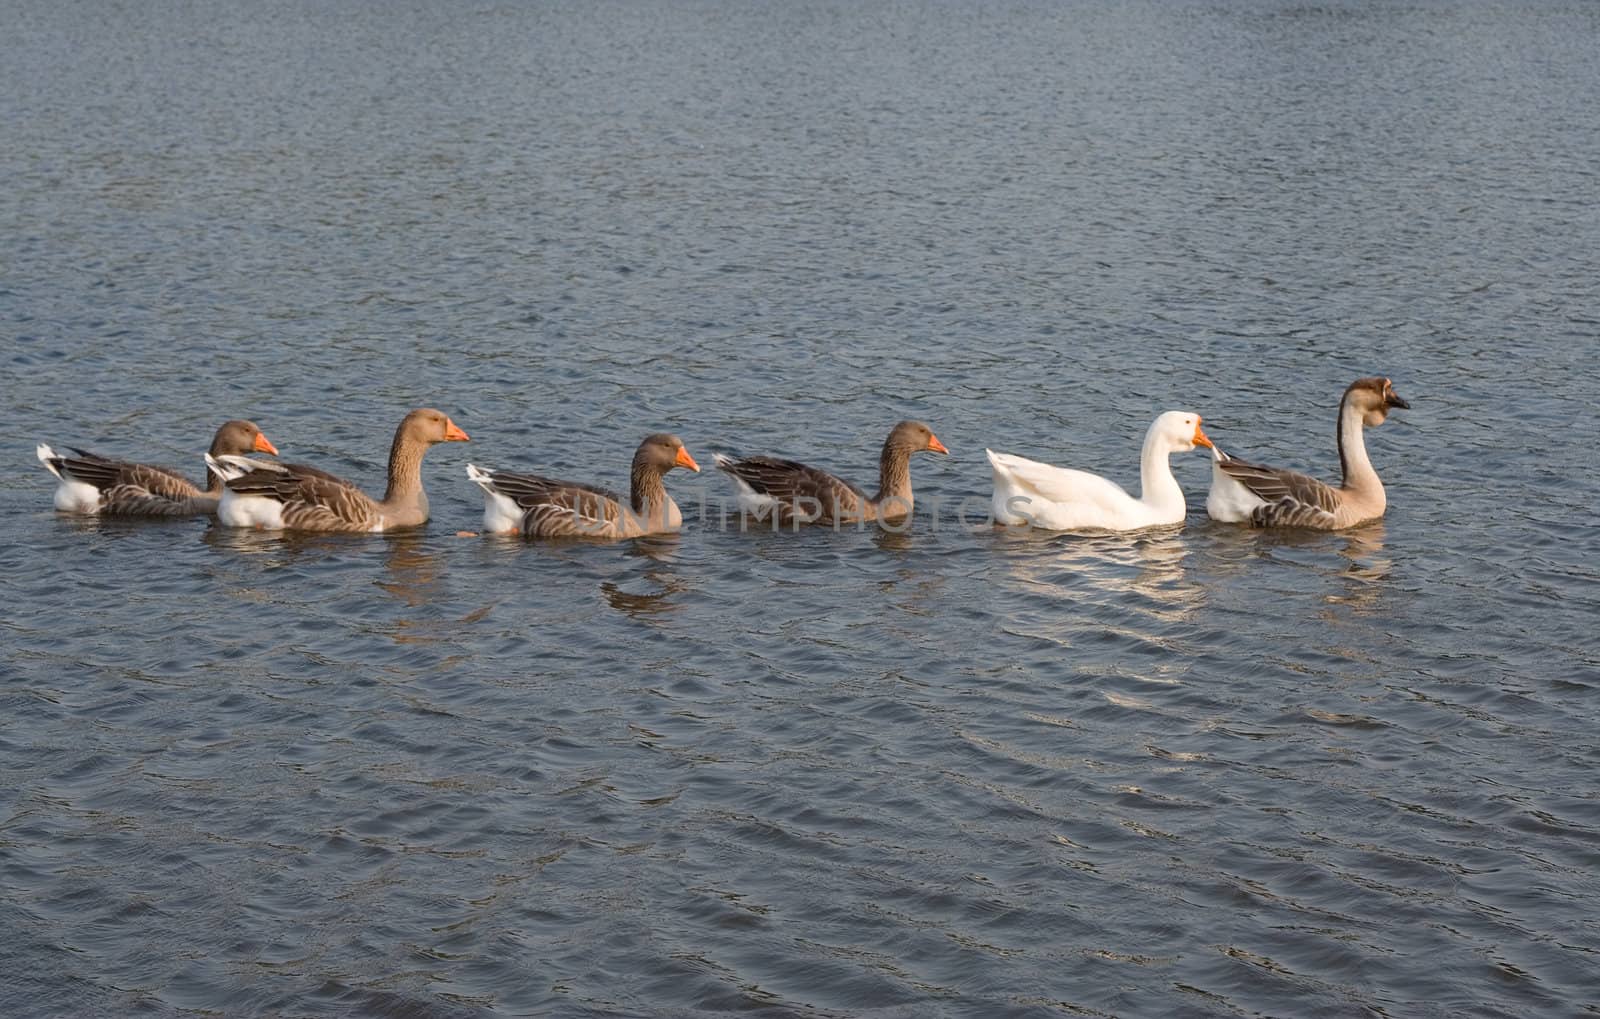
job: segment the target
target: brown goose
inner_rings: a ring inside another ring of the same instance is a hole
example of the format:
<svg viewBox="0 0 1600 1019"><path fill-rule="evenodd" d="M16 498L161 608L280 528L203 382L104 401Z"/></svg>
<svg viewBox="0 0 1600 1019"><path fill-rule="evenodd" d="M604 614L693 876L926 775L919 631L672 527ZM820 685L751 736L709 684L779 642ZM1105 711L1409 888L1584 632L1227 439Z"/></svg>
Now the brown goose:
<svg viewBox="0 0 1600 1019"><path fill-rule="evenodd" d="M1328 530L1341 529L1383 516L1387 505L1383 485L1368 459L1362 429L1383 424L1391 408L1409 409L1409 404L1394 391L1390 378L1372 377L1355 380L1344 393L1338 414L1337 437L1343 478L1339 488L1297 472L1250 463L1214 449L1213 477L1206 508L1211 518L1225 522L1247 522L1259 527L1299 527Z"/></svg>
<svg viewBox="0 0 1600 1019"><path fill-rule="evenodd" d="M823 470L797 462L762 456L735 458L714 453L718 468L731 476L739 489L738 507L760 520L775 512L777 522L830 524L904 518L912 512L913 496L909 465L911 453L925 451L947 454L948 450L934 435L927 424L917 421L902 421L893 428L884 444L880 458L880 482L878 494L869 498L861 488Z"/></svg>
<svg viewBox="0 0 1600 1019"><path fill-rule="evenodd" d="M429 446L444 441L467 441L468 436L443 413L432 408L411 411L397 427L388 462L388 488L382 501L373 499L345 480L306 465L266 463L232 455L207 460L226 479L218 510L218 520L225 526L318 531L377 532L421 525L429 518L429 504L421 483L421 461Z"/></svg>
<svg viewBox="0 0 1600 1019"><path fill-rule="evenodd" d="M59 479L53 505L62 512L116 516L180 517L215 513L223 488L222 478L208 467L204 491L176 471L160 466L116 460L68 446L73 456L57 454L50 446L41 443L35 451L42 465ZM258 452L276 455L278 451L253 422L232 419L217 429L209 450L210 457Z"/></svg>
<svg viewBox="0 0 1600 1019"><path fill-rule="evenodd" d="M681 511L664 488L663 476L676 466L699 472L699 467L677 436L658 432L642 440L632 461L630 499L601 488L534 475L480 469L472 464L467 465L467 476L485 492L484 530L491 532L511 532L537 538L586 538L617 539L677 531L682 525Z"/></svg>

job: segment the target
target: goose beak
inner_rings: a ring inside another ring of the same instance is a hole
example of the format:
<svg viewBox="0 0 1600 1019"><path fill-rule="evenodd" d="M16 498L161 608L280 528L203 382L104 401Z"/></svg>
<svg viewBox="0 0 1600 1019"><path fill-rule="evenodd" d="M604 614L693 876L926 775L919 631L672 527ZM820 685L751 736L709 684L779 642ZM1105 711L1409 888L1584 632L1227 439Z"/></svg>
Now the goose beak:
<svg viewBox="0 0 1600 1019"><path fill-rule="evenodd" d="M274 455L278 455L278 450L267 438L264 434L258 432L255 437L253 444L253 451Z"/></svg>
<svg viewBox="0 0 1600 1019"><path fill-rule="evenodd" d="M1386 400L1386 406L1402 409L1410 409L1410 403L1391 390L1388 394Z"/></svg>
<svg viewBox="0 0 1600 1019"><path fill-rule="evenodd" d="M686 448L680 447L677 452L676 457L674 462L676 466L683 467L698 473L700 469L698 465L689 453Z"/></svg>
<svg viewBox="0 0 1600 1019"><path fill-rule="evenodd" d="M1201 428L1201 423L1197 419L1193 440L1194 444L1205 447L1215 449L1213 443L1205 434Z"/></svg>
<svg viewBox="0 0 1600 1019"><path fill-rule="evenodd" d="M949 451L936 437L930 434L927 448L929 451L948 455Z"/></svg>
<svg viewBox="0 0 1600 1019"><path fill-rule="evenodd" d="M446 418L446 424L445 441L469 441L469 436L450 419Z"/></svg>

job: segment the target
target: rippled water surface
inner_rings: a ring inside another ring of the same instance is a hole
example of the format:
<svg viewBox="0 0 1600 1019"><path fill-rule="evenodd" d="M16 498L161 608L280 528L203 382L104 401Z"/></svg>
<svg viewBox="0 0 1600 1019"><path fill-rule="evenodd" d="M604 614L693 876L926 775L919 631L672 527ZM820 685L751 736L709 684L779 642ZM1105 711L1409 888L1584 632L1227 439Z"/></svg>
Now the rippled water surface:
<svg viewBox="0 0 1600 1019"><path fill-rule="evenodd" d="M504 3L6 4L0 54L1 405L0 630L0 1013L19 1016L1532 1016L1600 1011L1600 605L1595 352L1600 325L1600 8L1591 3ZM1173 458L1191 505L1185 526L1131 536L1018 535L983 526L987 446L1137 481L1137 444L1160 409L1194 409L1225 450L1334 476L1333 407L1349 380L1387 374L1413 406L1367 437L1391 500L1386 520L1345 534L1259 533L1208 522L1202 454ZM919 513L909 532L739 532L720 511L731 491L716 471L668 478L689 520L680 537L609 545L543 545L474 536L482 510L463 465L534 469L620 487L640 436L673 429L704 464L718 450L798 455L870 484L883 434L903 417L927 419L953 454L914 461ZM419 404L444 408L474 440L433 449L424 466L435 518L423 531L380 537L272 537L189 523L77 522L57 516L33 443L73 444L190 468L222 418L254 418L285 454L378 486L394 422Z"/></svg>

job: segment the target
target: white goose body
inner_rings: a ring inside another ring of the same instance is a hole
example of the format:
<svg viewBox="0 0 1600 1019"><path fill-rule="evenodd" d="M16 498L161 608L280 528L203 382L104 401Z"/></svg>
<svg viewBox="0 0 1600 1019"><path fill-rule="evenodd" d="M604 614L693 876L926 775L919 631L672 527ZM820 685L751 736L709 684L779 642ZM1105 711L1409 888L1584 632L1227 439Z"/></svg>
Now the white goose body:
<svg viewBox="0 0 1600 1019"><path fill-rule="evenodd" d="M1231 459L1227 454L1213 446L1212 478L1206 501L1207 514L1211 519L1228 523L1248 523L1257 508L1266 505L1265 501L1229 475L1222 469L1221 464Z"/></svg>
<svg viewBox="0 0 1600 1019"><path fill-rule="evenodd" d="M526 510L496 488L493 474L469 463L466 469L469 480L480 487L484 493L485 503L482 529L487 533L520 533Z"/></svg>
<svg viewBox="0 0 1600 1019"><path fill-rule="evenodd" d="M1107 478L1080 470L1057 467L1020 457L986 450L993 469L992 511L996 523L1009 526L1025 525L1050 530L1131 530L1181 523L1188 511L1182 491L1172 474L1168 457L1171 452L1192 450L1196 445L1212 446L1201 429L1201 417L1189 411L1168 411L1159 416L1148 429L1141 452L1141 496L1136 498Z"/></svg>
<svg viewBox="0 0 1600 1019"><path fill-rule="evenodd" d="M226 489L218 504L218 520L223 526L276 530L285 530L281 503L255 496L239 496Z"/></svg>
<svg viewBox="0 0 1600 1019"><path fill-rule="evenodd" d="M56 510L66 513L91 515L100 513L101 491L97 486L76 479L66 472L53 467L52 462L63 458L48 444L39 444L36 449L36 456L46 469L57 476L59 480L54 494L53 503Z"/></svg>
<svg viewBox="0 0 1600 1019"><path fill-rule="evenodd" d="M224 480L224 485L217 509L217 517L222 526L284 530L283 504L279 501L259 496L239 494L227 487L226 483L256 470L271 470L280 466L242 456L232 455L211 456L206 455L207 466Z"/></svg>
<svg viewBox="0 0 1600 1019"><path fill-rule="evenodd" d="M276 531L285 529L280 503L256 497L239 497L225 492L219 503L218 521L225 526L263 529Z"/></svg>

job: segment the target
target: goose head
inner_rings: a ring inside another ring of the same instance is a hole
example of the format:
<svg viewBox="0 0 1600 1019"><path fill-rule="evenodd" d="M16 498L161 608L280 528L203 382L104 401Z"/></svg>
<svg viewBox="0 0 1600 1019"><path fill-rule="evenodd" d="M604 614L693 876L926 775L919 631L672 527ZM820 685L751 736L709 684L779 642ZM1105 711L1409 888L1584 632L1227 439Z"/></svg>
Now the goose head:
<svg viewBox="0 0 1600 1019"><path fill-rule="evenodd" d="M239 455L255 452L278 455L277 449L253 422L242 420L231 420L224 423L217 431L209 451L212 455Z"/></svg>
<svg viewBox="0 0 1600 1019"><path fill-rule="evenodd" d="M910 452L928 451L948 455L948 450L937 438L927 424L919 421L907 420L896 425L889 435L886 446L904 449Z"/></svg>
<svg viewBox="0 0 1600 1019"><path fill-rule="evenodd" d="M1410 404L1396 393L1389 378L1382 377L1370 377L1357 380L1348 387L1345 398L1362 416L1363 424L1368 427L1377 427L1385 421L1391 408L1410 409Z"/></svg>
<svg viewBox="0 0 1600 1019"><path fill-rule="evenodd" d="M1153 440L1160 442L1170 450L1182 452L1191 450L1199 446L1214 448L1212 442L1201 429L1201 417L1192 411L1165 411L1153 423L1147 435L1147 443Z"/></svg>
<svg viewBox="0 0 1600 1019"><path fill-rule="evenodd" d="M699 467L678 436L666 433L656 433L645 438L638 447L633 462L634 468L649 467L662 474L676 467L682 467L699 473Z"/></svg>
<svg viewBox="0 0 1600 1019"><path fill-rule="evenodd" d="M427 446L446 441L468 441L468 435L461 429L443 412L430 408L421 408L412 411L403 419L397 431L397 441L403 440L410 444Z"/></svg>

